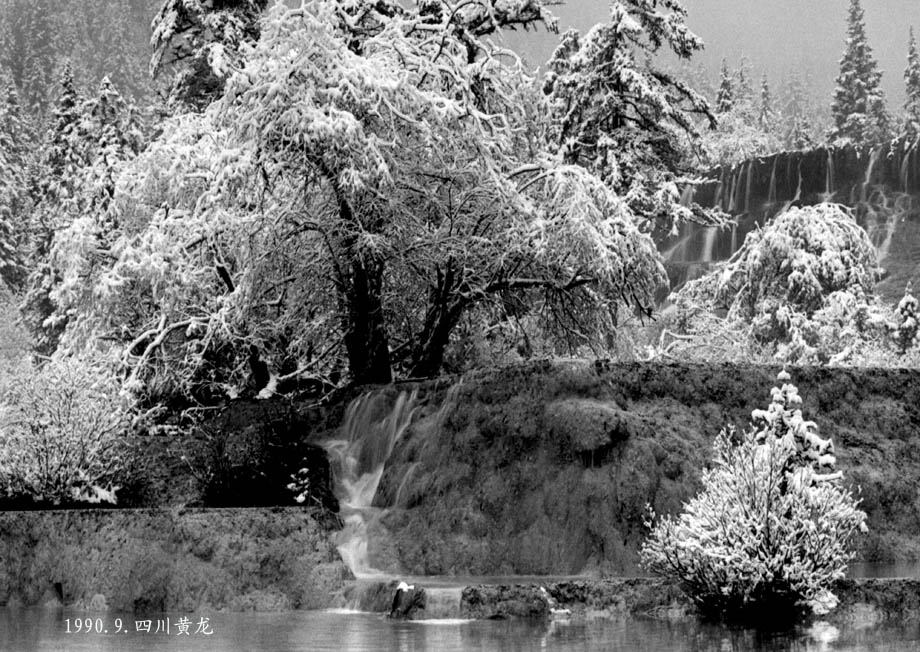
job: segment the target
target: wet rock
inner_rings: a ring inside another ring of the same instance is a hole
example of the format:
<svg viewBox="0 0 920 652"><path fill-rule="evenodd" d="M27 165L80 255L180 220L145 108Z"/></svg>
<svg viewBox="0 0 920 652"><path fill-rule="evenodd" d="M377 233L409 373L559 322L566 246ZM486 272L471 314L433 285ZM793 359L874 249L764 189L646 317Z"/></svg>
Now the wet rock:
<svg viewBox="0 0 920 652"><path fill-rule="evenodd" d="M477 619L536 618L546 618L550 616L550 604L540 587L535 585L480 585L464 588L461 595L461 613L463 617Z"/></svg>
<svg viewBox="0 0 920 652"><path fill-rule="evenodd" d="M396 588L387 618L403 620L409 620L417 618L420 612L424 612L426 605L426 593L423 588L408 584L404 582L400 582Z"/></svg>

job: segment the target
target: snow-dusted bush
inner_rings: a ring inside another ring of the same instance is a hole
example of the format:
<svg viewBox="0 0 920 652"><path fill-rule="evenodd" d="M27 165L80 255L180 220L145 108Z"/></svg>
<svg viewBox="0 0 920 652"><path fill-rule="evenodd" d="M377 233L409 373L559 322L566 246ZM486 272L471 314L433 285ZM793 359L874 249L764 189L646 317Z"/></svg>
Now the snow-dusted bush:
<svg viewBox="0 0 920 652"><path fill-rule="evenodd" d="M129 423L117 380L102 367L84 360L57 358L38 368L23 365L16 380L6 386L0 410L0 495L15 498L26 498L58 504L74 501L97 502L115 502L116 483L125 461L123 435Z"/></svg>
<svg viewBox="0 0 920 652"><path fill-rule="evenodd" d="M809 610L822 615L838 604L830 588L835 580L842 578L852 555L848 545L857 531L865 530L865 517L852 493L841 485L841 473L834 471L833 443L817 434L816 424L801 417L801 398L785 372L781 372L782 388L773 388L770 408L753 412L754 425L738 438L732 428L723 429L714 442L714 465L702 473L703 491L687 503L679 517L666 516L655 524L639 555L648 569L678 583L705 614L729 619L790 616Z"/></svg>

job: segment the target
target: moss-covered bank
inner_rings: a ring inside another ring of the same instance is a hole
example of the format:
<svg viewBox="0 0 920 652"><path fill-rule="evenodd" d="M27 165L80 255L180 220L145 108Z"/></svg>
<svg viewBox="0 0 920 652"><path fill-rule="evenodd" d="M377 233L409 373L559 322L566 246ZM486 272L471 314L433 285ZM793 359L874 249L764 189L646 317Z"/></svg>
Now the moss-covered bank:
<svg viewBox="0 0 920 652"><path fill-rule="evenodd" d="M193 510L167 509L40 511L0 512L0 605L64 603L83 607L133 611L278 610L327 607L350 574L339 559L328 532L306 510L297 508L219 509Z"/></svg>
<svg viewBox="0 0 920 652"><path fill-rule="evenodd" d="M608 574L635 571L638 546L646 533L642 522L647 502L659 513L674 512L699 489L699 472L711 457L711 439L726 423L746 427L753 409L767 406L778 369L730 365L634 364L547 362L470 374L457 385L444 380L378 389L395 397L401 391L418 390L421 407L415 422L392 452L374 504L391 508L371 544L371 561L379 567L415 574L571 574L592 571ZM804 411L837 446L839 465L849 483L860 488L871 531L859 544L862 560L899 560L920 558L920 388L920 374L909 370L801 368L789 370L804 399ZM315 442L333 435L341 405L299 413L302 427Z"/></svg>

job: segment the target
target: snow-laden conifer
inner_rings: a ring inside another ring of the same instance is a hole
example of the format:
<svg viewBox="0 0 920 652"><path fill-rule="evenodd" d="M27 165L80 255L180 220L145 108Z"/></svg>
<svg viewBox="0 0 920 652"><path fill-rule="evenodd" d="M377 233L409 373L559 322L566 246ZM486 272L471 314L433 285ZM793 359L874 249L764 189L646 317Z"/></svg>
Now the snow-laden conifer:
<svg viewBox="0 0 920 652"><path fill-rule="evenodd" d="M727 62L724 58L721 63L720 76L720 81L716 101L716 110L718 114L726 113L734 107L735 101L735 92L733 76L728 67Z"/></svg>
<svg viewBox="0 0 920 652"><path fill-rule="evenodd" d="M784 118L783 136L784 140L784 148L792 150L802 150L814 148L819 141L813 118L814 108L813 102L806 91L806 87L798 73L793 71L790 76L786 88L786 101L783 112Z"/></svg>
<svg viewBox="0 0 920 652"><path fill-rule="evenodd" d="M858 0L851 0L849 8L846 49L840 61L840 68L832 106L833 126L829 134L830 143L837 145L850 144L863 146L875 144L885 139L890 134L890 122L881 85L882 72L878 70L876 61L866 36L864 12Z"/></svg>
<svg viewBox="0 0 920 652"><path fill-rule="evenodd" d="M761 82L758 121L761 128L767 132L771 132L775 129L777 120L777 114L771 89L767 75L764 72Z"/></svg>
<svg viewBox="0 0 920 652"><path fill-rule="evenodd" d="M920 135L920 54L918 50L913 28L912 26L909 31L908 54L908 62L904 74L906 97L904 108L905 132L911 136Z"/></svg>
<svg viewBox="0 0 920 652"><path fill-rule="evenodd" d="M21 110L17 90L11 79L6 78L6 88L0 87L0 186L0 279L8 285L18 289L23 280L24 246L27 240L28 228L28 214L31 207L31 167L34 144L28 119ZM4 77L0 75L0 82L4 81Z"/></svg>
<svg viewBox="0 0 920 652"><path fill-rule="evenodd" d="M643 222L643 229L668 228L685 219L709 224L723 222L725 216L714 210L680 204L680 187L688 182L685 162L697 153L685 145L698 140L698 117L714 126L715 120L707 101L687 84L656 66L656 52L668 50L685 60L702 48L702 42L685 24L686 10L679 1L624 0L612 3L609 20L592 28L585 36L574 30L565 33L549 62L545 86L551 120L549 137L564 162L577 164L602 177Z"/></svg>

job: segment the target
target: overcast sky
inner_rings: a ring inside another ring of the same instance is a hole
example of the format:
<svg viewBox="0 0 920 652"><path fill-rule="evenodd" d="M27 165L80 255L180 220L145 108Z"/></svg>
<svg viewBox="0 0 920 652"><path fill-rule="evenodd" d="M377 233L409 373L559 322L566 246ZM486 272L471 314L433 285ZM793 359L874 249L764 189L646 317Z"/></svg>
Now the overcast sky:
<svg viewBox="0 0 920 652"><path fill-rule="evenodd" d="M829 103L845 42L849 0L683 0L688 12L688 26L706 42L706 50L698 58L715 72L724 56L735 68L743 54L751 60L757 78L765 71L776 88L794 68L811 77L816 97L826 96ZM908 28L912 23L920 37L920 0L862 0L869 42L883 72L883 80L890 108L898 108L903 101L903 73L906 63ZM609 0L568 0L566 5L552 8L560 20L560 29L574 27L583 30L608 17ZM545 50L553 51L548 44Z"/></svg>

